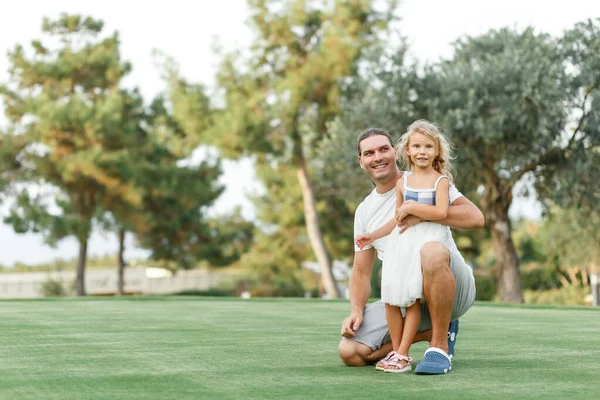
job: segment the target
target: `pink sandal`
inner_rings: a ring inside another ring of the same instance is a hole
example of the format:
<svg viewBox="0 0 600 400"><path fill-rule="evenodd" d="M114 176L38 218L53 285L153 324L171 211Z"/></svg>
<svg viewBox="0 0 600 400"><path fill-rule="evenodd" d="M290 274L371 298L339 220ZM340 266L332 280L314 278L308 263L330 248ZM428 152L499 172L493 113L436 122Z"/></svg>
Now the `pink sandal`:
<svg viewBox="0 0 600 400"><path fill-rule="evenodd" d="M391 357L386 363L384 370L384 372L397 373L402 373L407 372L412 370L412 358L407 356L401 355L397 353ZM403 360L407 364L403 367L401 363Z"/></svg>
<svg viewBox="0 0 600 400"><path fill-rule="evenodd" d="M377 362L376 366L376 370L383 371L384 371L387 366L387 364L392 358L394 356L397 354L395 351L391 351L384 357Z"/></svg>

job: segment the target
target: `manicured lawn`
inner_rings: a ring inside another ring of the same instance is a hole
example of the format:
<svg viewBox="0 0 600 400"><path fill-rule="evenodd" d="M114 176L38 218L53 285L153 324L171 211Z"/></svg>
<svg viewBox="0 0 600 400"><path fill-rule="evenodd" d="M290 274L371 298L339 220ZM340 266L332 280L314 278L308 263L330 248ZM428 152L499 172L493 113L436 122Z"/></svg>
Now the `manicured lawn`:
<svg viewBox="0 0 600 400"><path fill-rule="evenodd" d="M393 375L376 372L373 367L349 368L342 365L336 353L340 322L349 308L346 302L311 300L239 300L166 297L142 299L72 299L51 301L0 301L0 399L353 399L419 398L462 399L550 398L589 399L600 398L600 310L577 308L536 308L478 304L462 319L453 371L444 376ZM420 361L426 344L413 346L411 355Z"/></svg>

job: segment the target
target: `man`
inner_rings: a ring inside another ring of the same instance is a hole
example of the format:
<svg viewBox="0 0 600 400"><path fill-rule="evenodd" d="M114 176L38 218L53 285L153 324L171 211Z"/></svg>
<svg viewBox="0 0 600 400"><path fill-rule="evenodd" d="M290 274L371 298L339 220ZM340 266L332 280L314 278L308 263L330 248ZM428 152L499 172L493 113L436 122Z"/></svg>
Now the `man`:
<svg viewBox="0 0 600 400"><path fill-rule="evenodd" d="M475 298L475 284L471 268L467 265L455 246L448 248L441 243L431 242L425 244L421 250L424 301L422 305L422 320L414 342L427 340L431 343L422 362L417 365L415 374L442 374L450 371L458 327L458 318L472 306ZM392 350L386 323L384 304L380 301L366 305L370 292L370 280L376 253L382 260L385 241L384 237L361 250L355 246L355 255L350 282L351 313L342 323L341 334L343 338L338 349L342 361L348 366L361 366L375 363ZM394 216L396 200L395 189L396 182L404 176L397 166L398 153L389 134L381 129L370 129L358 135L358 163L372 180L376 187L357 209L355 216L355 236L372 231L382 225ZM471 229L483 227L484 219L479 209L452 186L450 190L451 205L446 219L437 222L455 228ZM398 222L402 232L422 221L416 216L410 216Z"/></svg>

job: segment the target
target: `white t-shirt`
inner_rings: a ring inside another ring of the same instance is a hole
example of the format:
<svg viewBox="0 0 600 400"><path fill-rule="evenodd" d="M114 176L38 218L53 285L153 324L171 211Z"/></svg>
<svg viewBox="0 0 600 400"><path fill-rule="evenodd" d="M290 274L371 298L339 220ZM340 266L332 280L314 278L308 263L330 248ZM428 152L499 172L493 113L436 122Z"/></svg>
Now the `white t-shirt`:
<svg viewBox="0 0 600 400"><path fill-rule="evenodd" d="M396 189L395 187L385 193L380 194L374 189L357 208L355 212L354 227L354 237L371 232L382 226L395 216L396 197ZM384 250L387 238L387 236L374 241L371 245L366 246L362 249L365 250L375 247L379 259L383 260L384 254ZM454 185L450 185L449 192L449 197L450 203L463 196ZM452 251L457 249L452 239L453 249L448 249ZM359 248L355 242L355 251L361 251ZM405 174L410 172L404 171Z"/></svg>

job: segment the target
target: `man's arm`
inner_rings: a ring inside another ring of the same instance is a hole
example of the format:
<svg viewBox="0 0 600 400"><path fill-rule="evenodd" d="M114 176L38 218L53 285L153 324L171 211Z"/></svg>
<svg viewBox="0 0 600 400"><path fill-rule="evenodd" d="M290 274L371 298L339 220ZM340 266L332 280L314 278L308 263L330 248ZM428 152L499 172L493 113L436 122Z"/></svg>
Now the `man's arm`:
<svg viewBox="0 0 600 400"><path fill-rule="evenodd" d="M475 229L484 227L484 217L481 211L469 200L463 196L454 201L448 209L447 217L443 220L435 222L457 229Z"/></svg>
<svg viewBox="0 0 600 400"><path fill-rule="evenodd" d="M457 229L473 229L482 228L484 225L484 217L480 210L469 200L463 196L455 200L448 209L447 216L446 218L435 222ZM417 224L423 220L419 218L411 215L398 222L401 227L400 232L401 233L405 232L408 228Z"/></svg>
<svg viewBox="0 0 600 400"><path fill-rule="evenodd" d="M348 338L354 337L363 320L363 311L370 295L370 283L376 251L373 247L366 250L355 252L354 261L350 281L350 300L351 308L350 315L343 320L341 335Z"/></svg>

